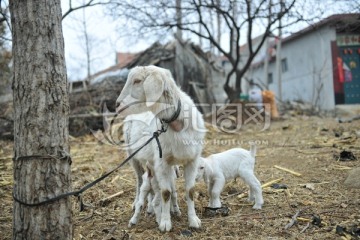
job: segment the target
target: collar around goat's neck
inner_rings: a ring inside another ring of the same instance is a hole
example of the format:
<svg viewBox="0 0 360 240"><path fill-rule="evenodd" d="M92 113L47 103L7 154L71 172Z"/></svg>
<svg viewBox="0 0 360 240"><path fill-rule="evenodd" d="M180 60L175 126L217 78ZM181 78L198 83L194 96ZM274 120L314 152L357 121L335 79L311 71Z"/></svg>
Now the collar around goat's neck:
<svg viewBox="0 0 360 240"><path fill-rule="evenodd" d="M181 110L181 102L179 98L178 103L178 105L176 110L172 116L170 117L172 118L166 119L163 118L159 120L163 123L164 123L168 124L176 120L177 120L178 116L179 117Z"/></svg>

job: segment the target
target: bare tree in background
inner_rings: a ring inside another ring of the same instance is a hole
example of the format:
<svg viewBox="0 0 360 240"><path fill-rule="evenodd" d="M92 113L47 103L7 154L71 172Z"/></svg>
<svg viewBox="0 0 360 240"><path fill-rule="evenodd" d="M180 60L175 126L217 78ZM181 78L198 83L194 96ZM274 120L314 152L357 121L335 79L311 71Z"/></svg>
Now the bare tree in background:
<svg viewBox="0 0 360 240"><path fill-rule="evenodd" d="M93 36L89 30L91 26L88 15L86 13L86 9L82 8L81 14L76 17L71 17L71 24L69 27L75 31L79 42L81 42L81 49L85 56L85 62L83 56L79 60L79 66L86 69L86 79L88 82L90 78L93 71L92 66L96 59L96 55L95 50L99 50L98 46L101 46L100 41Z"/></svg>
<svg viewBox="0 0 360 240"><path fill-rule="evenodd" d="M61 11L60 0L49 1L43 0L27 0L26 4L22 1L10 1L11 20L12 28L14 73L13 77L14 107L14 159L13 163L14 173L14 196L21 201L28 203L36 203L72 190L70 174L68 121L69 107L66 71L64 55L64 45L61 21ZM71 203L69 198L65 198L40 206L33 207L14 201L13 208L13 239L60 239L64 240L73 238L72 224Z"/></svg>
<svg viewBox="0 0 360 240"><path fill-rule="evenodd" d="M280 1L273 1L270 5L268 0L247 0L231 1L201 0L182 0L181 6L182 18L181 25L176 18L176 2L164 0L153 1L141 0L112 0L111 8L117 17L122 16L132 22L131 26L134 26L138 35L143 37L151 31L163 32L173 29L179 29L190 34L201 38L227 58L231 65L231 69L224 84L224 88L230 100L237 99L241 92L241 81L246 71L252 63L252 61L263 45L268 36L278 27L277 23L279 19L286 18L286 22L285 27L302 20L302 13L298 12L299 8L298 0L284 0L281 8ZM220 30L229 34L229 40L228 47L224 46L220 41ZM242 56L239 47L240 43L240 39L246 39L247 47L247 56ZM261 38L255 46L252 40L258 32L261 28ZM230 80L233 75L235 76L235 88L230 86ZM267 10L270 7L272 11Z"/></svg>
<svg viewBox="0 0 360 240"><path fill-rule="evenodd" d="M78 10L90 7L92 7L109 4L109 0L100 1L102 0L91 0L83 1L82 4L77 4L78 1L69 0L68 3L69 7L64 13L62 16L62 20L69 16L72 13ZM6 22L7 27L10 32L11 32L11 27L9 11L9 1L7 0L0 0L0 23L2 22ZM6 36L1 35L0 38L4 38ZM11 39L6 38L6 40L11 41Z"/></svg>

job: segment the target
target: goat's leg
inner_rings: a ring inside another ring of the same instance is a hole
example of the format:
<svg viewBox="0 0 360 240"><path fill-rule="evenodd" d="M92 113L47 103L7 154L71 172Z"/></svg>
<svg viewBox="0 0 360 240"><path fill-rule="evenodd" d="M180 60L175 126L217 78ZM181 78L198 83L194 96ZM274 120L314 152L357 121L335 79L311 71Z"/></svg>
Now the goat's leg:
<svg viewBox="0 0 360 240"><path fill-rule="evenodd" d="M240 175L244 182L248 185L250 189L249 196L255 200L255 205L254 203L253 209L261 209L264 202L263 200L261 184L252 171L248 170L241 169L240 171Z"/></svg>
<svg viewBox="0 0 360 240"><path fill-rule="evenodd" d="M160 224L161 212L161 194L157 179L155 178L157 177L153 177L151 181L152 188L154 192L154 195L152 199L151 205L154 211L156 220L157 223Z"/></svg>
<svg viewBox="0 0 360 240"><path fill-rule="evenodd" d="M145 203L145 199L146 197L149 193L151 189L151 185L150 183L151 179L146 172L143 175L143 180L142 184L140 188L140 192L138 198L138 199L135 205L135 211L132 217L129 222L129 225L127 226L131 227L134 225L136 225L140 217L141 213L141 211Z"/></svg>
<svg viewBox="0 0 360 240"><path fill-rule="evenodd" d="M171 186L171 212L174 213L175 216L181 216L181 212L178 203L177 196L176 183L175 185L176 175L174 170L174 175L172 179Z"/></svg>
<svg viewBox="0 0 360 240"><path fill-rule="evenodd" d="M185 187L186 191L186 196L188 211L188 216L189 226L193 228L200 228L201 226L201 221L196 214L194 201L195 189L195 182L196 174L197 164L196 160L184 166Z"/></svg>
<svg viewBox="0 0 360 240"><path fill-rule="evenodd" d="M217 177L219 178L216 178L213 184L212 188L209 193L211 198L210 205L211 208L219 208L221 207L221 203L220 196L222 191L225 184L225 178L221 177Z"/></svg>
<svg viewBox="0 0 360 240"><path fill-rule="evenodd" d="M161 159L157 160L159 161L155 161L155 176L157 179L160 188L161 196L161 216L159 226L159 230L163 232L168 231L170 231L172 227L170 211L170 202L171 198L172 184L173 168L164 161Z"/></svg>
<svg viewBox="0 0 360 240"><path fill-rule="evenodd" d="M152 202L153 201L154 193L155 192L151 191L148 194L147 198L148 206L147 204L147 209L146 211L148 216L150 216L154 214L154 210Z"/></svg>
<svg viewBox="0 0 360 240"><path fill-rule="evenodd" d="M214 185L214 181L209 181L211 180L207 181L206 180L207 191L209 195L209 202L208 207L211 207L212 203L213 199L212 201L211 193L211 189L213 189Z"/></svg>
<svg viewBox="0 0 360 240"><path fill-rule="evenodd" d="M130 162L130 163L133 168L134 169L137 183L136 186L136 193L134 201L132 205L132 208L135 209L135 206L139 198L140 189L142 185L143 181L142 177L145 171L140 162L139 163L136 159L132 159Z"/></svg>

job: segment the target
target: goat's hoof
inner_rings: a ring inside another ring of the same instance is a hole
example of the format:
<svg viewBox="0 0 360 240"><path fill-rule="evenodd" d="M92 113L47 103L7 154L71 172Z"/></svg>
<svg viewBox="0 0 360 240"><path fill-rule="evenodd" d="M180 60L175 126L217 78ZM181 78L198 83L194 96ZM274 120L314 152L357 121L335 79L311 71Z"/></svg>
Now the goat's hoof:
<svg viewBox="0 0 360 240"><path fill-rule="evenodd" d="M181 211L179 210L177 211L175 211L174 214L175 216L180 217L181 215Z"/></svg>
<svg viewBox="0 0 360 240"><path fill-rule="evenodd" d="M156 214L153 212L146 212L146 217L148 217L149 218L154 216Z"/></svg>
<svg viewBox="0 0 360 240"><path fill-rule="evenodd" d="M182 216L181 215L181 213L180 209L175 209L177 210L171 211L171 213L172 215L178 217Z"/></svg>
<svg viewBox="0 0 360 240"><path fill-rule="evenodd" d="M128 223L128 228L131 228L137 224L135 223L130 220L129 225Z"/></svg>
<svg viewBox="0 0 360 240"><path fill-rule="evenodd" d="M255 204L253 207L253 209L257 210L261 210L262 209L262 205L258 204Z"/></svg>
<svg viewBox="0 0 360 240"><path fill-rule="evenodd" d="M189 227L191 228L195 228L197 229L201 227L201 220L196 216L189 218Z"/></svg>
<svg viewBox="0 0 360 240"><path fill-rule="evenodd" d="M146 213L149 215L155 214L155 212L153 208L147 208Z"/></svg>
<svg viewBox="0 0 360 240"><path fill-rule="evenodd" d="M159 226L161 222L161 218L159 217L155 214L156 216L156 222ZM159 213L158 215L160 215Z"/></svg>
<svg viewBox="0 0 360 240"><path fill-rule="evenodd" d="M139 219L135 216L132 216L132 217L129 222L128 227L130 228L137 224L138 220Z"/></svg>
<svg viewBox="0 0 360 240"><path fill-rule="evenodd" d="M159 230L162 232L169 232L171 230L172 226L171 221L169 220L164 220L160 222L159 226Z"/></svg>

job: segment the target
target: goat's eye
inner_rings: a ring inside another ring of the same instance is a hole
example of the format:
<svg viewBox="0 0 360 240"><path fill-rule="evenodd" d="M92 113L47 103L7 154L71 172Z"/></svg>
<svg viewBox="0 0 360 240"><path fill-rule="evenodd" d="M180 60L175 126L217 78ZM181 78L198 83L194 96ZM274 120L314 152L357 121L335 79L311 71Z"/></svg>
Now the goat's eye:
<svg viewBox="0 0 360 240"><path fill-rule="evenodd" d="M204 167L200 167L201 170L205 168Z"/></svg>
<svg viewBox="0 0 360 240"><path fill-rule="evenodd" d="M137 84L138 84L142 81L139 79L135 79L133 83L134 85Z"/></svg>

